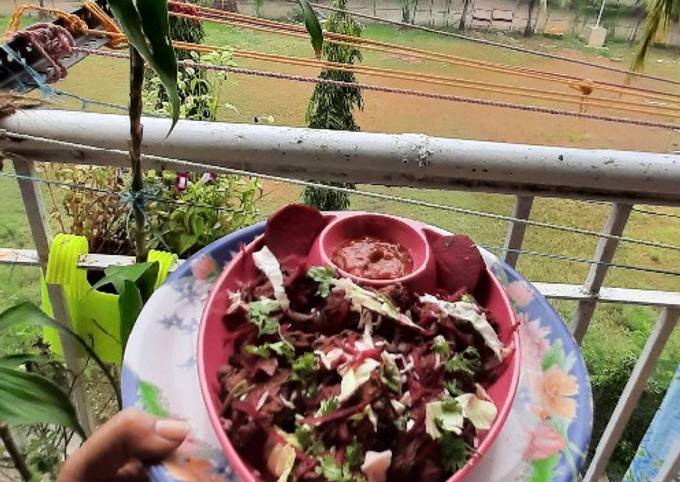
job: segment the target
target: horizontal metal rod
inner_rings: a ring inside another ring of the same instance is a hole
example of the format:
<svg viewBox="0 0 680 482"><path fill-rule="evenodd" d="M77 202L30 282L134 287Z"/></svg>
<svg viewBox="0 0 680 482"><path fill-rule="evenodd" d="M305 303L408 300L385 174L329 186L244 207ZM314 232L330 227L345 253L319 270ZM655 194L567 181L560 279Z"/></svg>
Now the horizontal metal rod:
<svg viewBox="0 0 680 482"><path fill-rule="evenodd" d="M596 298L598 302L642 305L663 307L667 306L680 308L680 293L663 291L620 288L601 288L599 296L595 297L582 291L583 285L548 283L537 282L533 284L543 296L553 299L568 300L575 301ZM131 256L96 254L85 254L80 257L78 267L91 270L102 270L111 266L123 266L135 264L135 258ZM0 265L31 266L39 266L39 259L36 251L28 249L0 248ZM175 271L185 261L180 259L170 267L169 272Z"/></svg>
<svg viewBox="0 0 680 482"><path fill-rule="evenodd" d="M304 179L345 181L426 188L438 188L657 204L680 205L680 156L673 155L625 151L576 149L439 138L416 134L384 134L345 132L257 125L180 121L170 136L166 138L170 125L166 119L144 118L144 153L183 159L207 164ZM0 128L15 132L114 149L127 149L128 121L127 116L50 110L21 111L0 121ZM0 138L0 150L35 160L125 166L128 158L124 155L54 145L36 140L19 140L3 134ZM147 160L146 167L172 167L171 163Z"/></svg>

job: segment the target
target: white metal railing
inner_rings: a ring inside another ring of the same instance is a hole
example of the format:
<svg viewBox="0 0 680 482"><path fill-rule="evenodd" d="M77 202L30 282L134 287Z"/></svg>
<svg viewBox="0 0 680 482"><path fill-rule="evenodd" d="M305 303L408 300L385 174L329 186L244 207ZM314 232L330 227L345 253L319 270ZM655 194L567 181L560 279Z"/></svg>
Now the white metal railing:
<svg viewBox="0 0 680 482"><path fill-rule="evenodd" d="M580 343L598 303L625 303L660 307L661 314L642 352L601 439L584 481L599 481L662 350L680 316L680 293L607 287L603 283L620 242L680 250L680 246L622 236L634 203L680 206L680 156L622 151L573 149L445 139L413 134L397 135L324 131L295 128L181 121L168 139L169 120L148 118L144 120L145 131L143 164L146 169L160 166L190 170L241 173L306 185L309 179L507 193L517 196L511 217L369 192L353 193L508 221L508 228L502 251L504 259L514 267L521 252L526 226L531 225L599 238L584 284L534 283L547 298L577 301L572 323L572 332ZM13 159L37 250L0 249L0 263L44 266L50 246L34 161L127 166L128 117L124 116L55 111L24 111L0 121L0 150ZM612 202L611 214L600 232L530 220L534 196L563 197ZM88 255L81 259L80 266L90 269L133 262L131 257ZM49 291L58 320L69 324L62 293L53 285ZM87 418L83 392L75 394L81 416ZM678 461L674 460L666 473L671 474Z"/></svg>

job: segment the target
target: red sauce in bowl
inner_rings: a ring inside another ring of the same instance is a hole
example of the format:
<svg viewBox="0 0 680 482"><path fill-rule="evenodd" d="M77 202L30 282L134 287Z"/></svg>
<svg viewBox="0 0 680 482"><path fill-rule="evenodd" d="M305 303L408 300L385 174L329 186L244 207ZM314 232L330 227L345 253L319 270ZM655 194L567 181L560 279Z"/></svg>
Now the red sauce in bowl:
<svg viewBox="0 0 680 482"><path fill-rule="evenodd" d="M413 271L414 265L412 257L406 248L400 244L372 236L364 236L357 239L353 239L340 244L333 253L332 260L340 269L352 275L369 279L393 279L405 276Z"/></svg>

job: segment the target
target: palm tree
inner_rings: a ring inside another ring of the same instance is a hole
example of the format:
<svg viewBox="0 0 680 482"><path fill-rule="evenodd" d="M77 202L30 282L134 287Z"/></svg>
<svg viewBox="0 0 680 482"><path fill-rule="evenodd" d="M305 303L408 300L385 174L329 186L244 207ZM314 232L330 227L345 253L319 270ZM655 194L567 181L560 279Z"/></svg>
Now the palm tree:
<svg viewBox="0 0 680 482"><path fill-rule="evenodd" d="M638 70L643 67L645 58L649 50L657 39L659 34L667 33L671 20L676 20L680 11L680 0L650 0L647 4L646 24L645 29L632 66L634 70Z"/></svg>

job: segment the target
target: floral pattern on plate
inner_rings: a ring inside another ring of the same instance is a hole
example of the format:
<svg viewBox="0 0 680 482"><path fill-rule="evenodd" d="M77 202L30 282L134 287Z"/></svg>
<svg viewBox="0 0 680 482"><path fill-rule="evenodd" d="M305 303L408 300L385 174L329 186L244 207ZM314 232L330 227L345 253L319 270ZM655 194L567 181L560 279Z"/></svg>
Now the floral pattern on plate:
<svg viewBox="0 0 680 482"><path fill-rule="evenodd" d="M471 482L569 482L577 480L589 443L592 426L592 396L585 366L577 346L561 319L544 298L514 270L486 251L483 256L503 285L516 311L523 354L521 380L512 410L494 446L467 479ZM232 234L212 244L188 260L154 294L145 306L129 340L124 359L122 385L124 407L134 406L160 417L170 416L186 419L192 428L189 438L171 459L151 469L151 477L156 482L240 482L223 454L203 406L196 365L196 336L204 304L218 274L243 244L247 244L264 230L264 224L260 223Z"/></svg>

